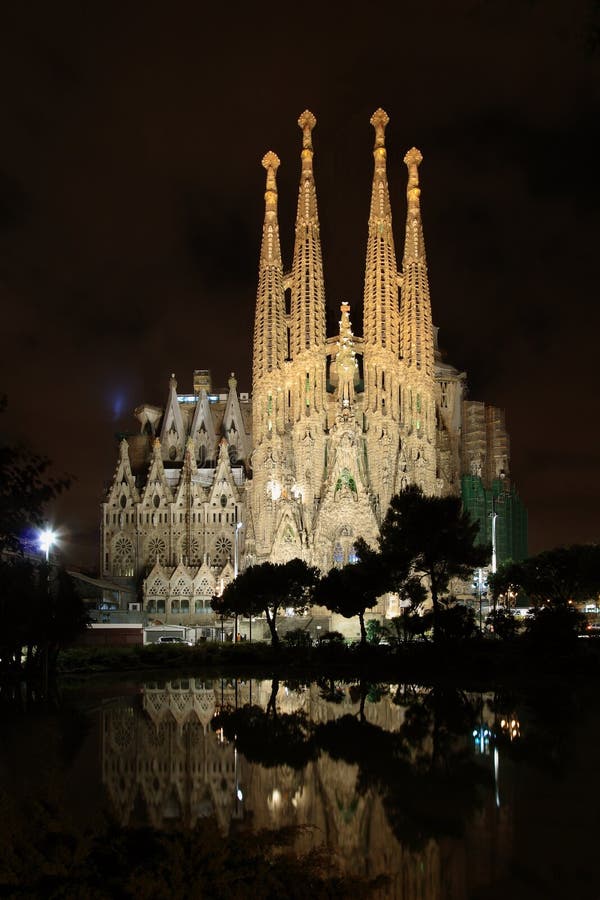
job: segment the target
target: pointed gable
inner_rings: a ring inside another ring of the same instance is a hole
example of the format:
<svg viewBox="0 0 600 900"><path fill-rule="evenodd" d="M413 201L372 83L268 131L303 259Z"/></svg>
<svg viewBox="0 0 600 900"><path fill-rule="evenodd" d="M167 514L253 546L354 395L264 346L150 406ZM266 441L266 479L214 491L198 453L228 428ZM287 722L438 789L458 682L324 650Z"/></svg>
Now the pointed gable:
<svg viewBox="0 0 600 900"><path fill-rule="evenodd" d="M227 441L222 439L219 450L219 456L214 481L209 496L209 501L212 506L218 506L225 509L234 504L239 502L239 492L234 480L231 468L231 464L228 453Z"/></svg>
<svg viewBox="0 0 600 900"><path fill-rule="evenodd" d="M250 453L248 436L246 432L237 392L237 380L232 372L229 381L229 392L223 420L223 433L227 440L230 448L229 453L232 463L238 459L249 460Z"/></svg>
<svg viewBox="0 0 600 900"><path fill-rule="evenodd" d="M189 599L193 594L193 588L192 579L188 567L180 562L171 576L170 581L170 591L172 597L182 597Z"/></svg>
<svg viewBox="0 0 600 900"><path fill-rule="evenodd" d="M153 454L149 469L147 478L142 497L142 502L145 507L156 509L163 508L173 500L172 493L166 478L162 457L161 443L159 439L155 439L153 446Z"/></svg>
<svg viewBox="0 0 600 900"><path fill-rule="evenodd" d="M216 588L216 580L209 565L205 561L196 574L193 580L194 594L205 597L210 597L214 595Z"/></svg>
<svg viewBox="0 0 600 900"><path fill-rule="evenodd" d="M185 429L177 395L177 382L173 374L169 383L169 392L164 414L160 438L161 443L169 459L181 458L185 444Z"/></svg>
<svg viewBox="0 0 600 900"><path fill-rule="evenodd" d="M158 598L165 599L169 591L169 577L163 568L160 562L156 562L145 580L143 588L145 599Z"/></svg>
<svg viewBox="0 0 600 900"><path fill-rule="evenodd" d="M140 499L139 494L131 468L128 445L127 440L123 438L120 443L119 452L119 458L109 493L107 499L108 503L114 506L117 505L121 508L125 508L139 502Z"/></svg>
<svg viewBox="0 0 600 900"><path fill-rule="evenodd" d="M194 443L196 456L201 467L209 459L213 459L216 454L217 444L217 439L208 397L206 390L202 389L195 408L190 431L190 436Z"/></svg>

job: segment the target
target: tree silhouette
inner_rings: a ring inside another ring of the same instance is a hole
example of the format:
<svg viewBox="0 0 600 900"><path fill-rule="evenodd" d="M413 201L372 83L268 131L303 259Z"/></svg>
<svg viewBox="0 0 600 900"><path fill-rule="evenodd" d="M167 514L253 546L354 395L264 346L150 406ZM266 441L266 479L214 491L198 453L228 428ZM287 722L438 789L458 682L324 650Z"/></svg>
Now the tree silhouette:
<svg viewBox="0 0 600 900"><path fill-rule="evenodd" d="M460 498L452 496L440 497L425 496L419 486L411 485L393 497L380 532L380 546L383 563L393 579L407 581L416 577L428 583L433 605L434 640L439 637L440 602L447 592L452 578L468 579L474 568L486 565L490 557L490 548L475 545L479 527L462 507Z"/></svg>
<svg viewBox="0 0 600 900"><path fill-rule="evenodd" d="M348 564L341 569L333 568L320 581L315 588L314 597L314 604L324 606L334 613L340 614L346 618L358 617L360 625L361 645L366 645L367 639L364 616L366 610L376 605L378 599L386 590L388 580L381 562L380 554L370 548L361 537L354 545L358 558L358 563Z"/></svg>
<svg viewBox="0 0 600 900"><path fill-rule="evenodd" d="M218 614L229 616L233 615L252 616L264 614L271 634L273 647L280 645L276 626L278 614L282 608L292 608L296 614L303 614L312 602L313 591L318 579L318 570L309 566L302 560L295 558L284 564L275 564L268 562L248 568L235 579L227 585L221 597L214 597L211 606Z"/></svg>
<svg viewBox="0 0 600 900"><path fill-rule="evenodd" d="M489 584L496 598L510 590L523 589L534 605L538 606L548 601L557 606L566 606L570 600L577 602L597 597L600 590L600 544L561 546L544 552L518 563L511 562L501 566L496 574L489 577Z"/></svg>
<svg viewBox="0 0 600 900"><path fill-rule="evenodd" d="M44 507L70 485L71 479L67 476L52 476L49 471L51 463L46 457L35 453L25 446L0 442L0 553L6 550L21 551L24 532L29 528L43 525ZM0 395L0 414L6 407L6 395Z"/></svg>

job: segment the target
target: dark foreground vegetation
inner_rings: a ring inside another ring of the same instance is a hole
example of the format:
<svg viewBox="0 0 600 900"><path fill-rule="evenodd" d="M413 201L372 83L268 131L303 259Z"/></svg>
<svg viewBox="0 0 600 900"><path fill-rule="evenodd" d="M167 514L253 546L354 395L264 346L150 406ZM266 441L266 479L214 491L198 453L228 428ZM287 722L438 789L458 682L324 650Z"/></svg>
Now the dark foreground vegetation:
<svg viewBox="0 0 600 900"><path fill-rule="evenodd" d="M250 674L254 676L309 677L332 673L339 677L367 677L387 680L429 684L440 681L478 688L494 683L535 682L553 677L575 681L579 679L600 679L600 640L583 640L563 645L540 645L527 640L503 641L481 638L467 642L451 641L436 645L425 642L411 642L399 648L371 645L346 646L343 642L326 643L316 647L281 646L278 650L265 643L220 644L208 643L190 647L183 645L151 645L128 648L86 648L66 650L60 656L58 673L63 676L85 676L103 672L200 672L207 669L219 673Z"/></svg>

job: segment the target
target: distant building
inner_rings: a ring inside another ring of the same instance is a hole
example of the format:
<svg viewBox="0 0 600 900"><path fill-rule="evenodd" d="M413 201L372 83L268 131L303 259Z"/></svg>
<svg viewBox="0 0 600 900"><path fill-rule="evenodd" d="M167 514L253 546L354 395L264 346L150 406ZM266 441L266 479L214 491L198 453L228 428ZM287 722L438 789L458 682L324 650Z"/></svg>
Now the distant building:
<svg viewBox="0 0 600 900"><path fill-rule="evenodd" d="M419 176L421 153L413 147L403 158L408 170L406 230L401 268L397 266L387 179L386 113L379 108L370 120L375 132L374 167L365 270L363 337L354 335L348 304L341 304L338 334L327 337L325 327L325 290L313 163L312 131L316 120L308 110L298 120L302 132L301 171L292 268L284 269L280 250L276 175L280 160L271 151L262 159L266 174L265 208L254 330L252 395L238 391L233 374L226 392L214 394L209 371L196 370L191 394L181 394L172 375L165 406L141 405L136 411L141 433L122 440L115 476L102 510L102 572L113 579L145 576L145 607L178 620L202 620L213 596L246 564L300 557L324 570L353 560L353 543L359 535L374 544L391 497L408 484L418 484L430 495L460 494L482 525L482 536L488 538L492 495L497 515L498 558L521 558L526 552L526 516L509 479L509 442L502 411L466 398L466 375L441 359L432 317L421 214Z"/></svg>

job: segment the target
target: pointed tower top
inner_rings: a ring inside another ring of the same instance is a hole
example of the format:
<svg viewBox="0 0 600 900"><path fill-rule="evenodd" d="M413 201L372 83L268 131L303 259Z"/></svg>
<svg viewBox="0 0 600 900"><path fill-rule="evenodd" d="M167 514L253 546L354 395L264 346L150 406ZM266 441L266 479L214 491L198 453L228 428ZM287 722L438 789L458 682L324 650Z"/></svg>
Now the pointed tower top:
<svg viewBox="0 0 600 900"><path fill-rule="evenodd" d="M413 367L421 371L428 377L432 378L434 366L433 331L431 317L431 304L427 271L425 246L421 219L419 177L418 168L423 158L420 151L413 147L405 154L404 161L408 169L407 193L408 205L404 251L401 312L401 331L400 352L405 364L409 368Z"/></svg>
<svg viewBox="0 0 600 900"><path fill-rule="evenodd" d="M372 351L378 354L380 350L389 351L393 359L397 358L399 320L398 299L398 281L392 224L392 217L386 168L385 129L389 121L387 113L379 107L369 121L375 130L374 168L369 219L369 228L365 274L363 327L364 339L368 349L365 353L365 367L369 369ZM382 365L379 360L376 365Z"/></svg>
<svg viewBox="0 0 600 900"><path fill-rule="evenodd" d="M303 149L312 150L312 131L316 124L316 118L312 112L306 109L300 116L297 123L303 132Z"/></svg>
<svg viewBox="0 0 600 900"><path fill-rule="evenodd" d="M262 164L267 172L265 200L267 209L274 210L277 204L277 196L276 175L280 162L278 156L272 151L268 151L262 159Z"/></svg>
<svg viewBox="0 0 600 900"><path fill-rule="evenodd" d="M253 391L257 386L257 380L280 367L284 359L285 332L283 323L284 305L283 275L277 215L277 196L276 173L280 164L279 157L272 151L268 151L262 159L262 164L266 171L265 210L259 267L259 278L254 326L253 359Z"/></svg>
<svg viewBox="0 0 600 900"><path fill-rule="evenodd" d="M237 380L234 372L231 372L230 377L228 381L229 390L232 391L237 387Z"/></svg>
<svg viewBox="0 0 600 900"><path fill-rule="evenodd" d="M123 437L119 445L120 455L120 460L129 459L129 446L127 440Z"/></svg>
<svg viewBox="0 0 600 900"><path fill-rule="evenodd" d="M404 161L408 169L407 195L409 207L414 206L418 207L420 194L419 183L418 168L423 159L421 152L417 148L413 147L405 154Z"/></svg>
<svg viewBox="0 0 600 900"><path fill-rule="evenodd" d="M385 128L389 122L389 118L386 112L382 108L378 108L372 116L369 123L375 128L375 150L385 147Z"/></svg>
<svg viewBox="0 0 600 900"><path fill-rule="evenodd" d="M291 300L290 304L291 312L289 354L291 360L298 359L302 352L325 346L325 294L316 190L313 171L312 131L316 124L316 118L310 110L305 110L297 120L303 134L301 156L301 172L296 219L294 253L292 267ZM315 399L315 408L319 409L324 396ZM299 363L301 370L305 363Z"/></svg>

